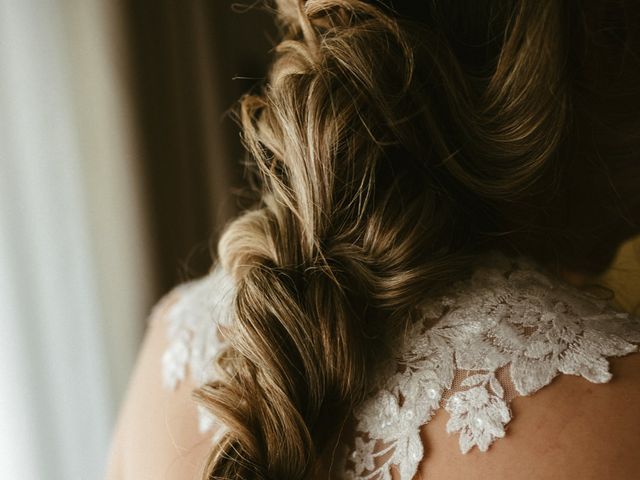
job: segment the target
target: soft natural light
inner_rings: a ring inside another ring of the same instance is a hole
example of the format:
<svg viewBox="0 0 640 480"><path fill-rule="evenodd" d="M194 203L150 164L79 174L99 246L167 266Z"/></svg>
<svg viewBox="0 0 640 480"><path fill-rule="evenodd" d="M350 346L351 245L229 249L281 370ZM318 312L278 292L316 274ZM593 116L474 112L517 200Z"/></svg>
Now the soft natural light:
<svg viewBox="0 0 640 480"><path fill-rule="evenodd" d="M102 476L117 405L122 395L139 339L145 313L142 300L135 301L127 282L139 281L145 257L139 252L143 242L136 236L134 206L126 207L132 196L125 146L127 124L117 120L118 93L110 76L108 52L100 49L103 0L76 2L0 0L0 229L0 479L96 479ZM121 191L120 202L100 203L99 193ZM95 189L96 177L102 168L110 173L100 179L104 184ZM80 45L76 44L79 29L91 39ZM118 292L111 287L123 277L125 282ZM89 72L85 78L78 75L84 68ZM137 256L142 260L133 263L129 256ZM120 267L128 262L129 273ZM109 262L109 270L100 268ZM95 99L81 97L95 94ZM126 240L119 234L126 230Z"/></svg>

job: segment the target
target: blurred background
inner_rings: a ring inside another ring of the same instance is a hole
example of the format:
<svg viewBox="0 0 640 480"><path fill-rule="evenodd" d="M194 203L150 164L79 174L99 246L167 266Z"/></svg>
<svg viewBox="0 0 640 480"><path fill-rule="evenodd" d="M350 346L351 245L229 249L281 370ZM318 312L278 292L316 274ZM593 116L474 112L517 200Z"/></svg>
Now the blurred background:
<svg viewBox="0 0 640 480"><path fill-rule="evenodd" d="M176 283L207 273L219 231L238 208L234 192L242 186L241 151L237 127L227 113L241 94L254 86L264 75L274 31L271 16L262 8L248 8L249 0L126 1L122 0L0 0L0 479L101 479L113 426L151 306Z"/></svg>

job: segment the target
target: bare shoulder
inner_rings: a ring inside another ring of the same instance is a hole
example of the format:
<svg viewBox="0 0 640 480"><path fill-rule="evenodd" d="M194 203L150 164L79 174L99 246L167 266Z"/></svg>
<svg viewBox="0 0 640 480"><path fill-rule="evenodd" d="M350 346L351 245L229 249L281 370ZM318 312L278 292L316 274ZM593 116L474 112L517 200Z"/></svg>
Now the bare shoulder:
<svg viewBox="0 0 640 480"><path fill-rule="evenodd" d="M420 467L418 478L477 479L508 479L517 478L537 480L626 478L640 478L640 455L636 452L640 441L640 352L609 360L613 379L607 384L593 384L580 377L560 374L551 384L530 396L516 398L511 405L513 416L504 438L497 440L485 454L475 449L464 455L459 452L457 435L446 435L447 414L442 410L423 428L422 435L425 448L425 457Z"/></svg>
<svg viewBox="0 0 640 480"><path fill-rule="evenodd" d="M198 429L198 419L196 407L192 397L193 385L185 381L174 391L164 389L162 382L161 359L166 346L166 323L163 318L168 307L176 300L174 291L163 298L158 304L150 321L118 420L112 443L107 475L107 480L150 479L172 480L196 478L211 447L210 436L201 434Z"/></svg>

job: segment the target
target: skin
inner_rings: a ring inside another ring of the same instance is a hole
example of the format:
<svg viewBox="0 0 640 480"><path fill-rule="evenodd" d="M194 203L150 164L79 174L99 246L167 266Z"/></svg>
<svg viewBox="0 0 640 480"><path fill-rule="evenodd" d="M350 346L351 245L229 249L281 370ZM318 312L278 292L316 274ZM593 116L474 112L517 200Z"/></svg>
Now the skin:
<svg viewBox="0 0 640 480"><path fill-rule="evenodd" d="M446 434L447 412L441 409L422 430L421 435L426 453L415 479L444 478L448 480L467 479L525 479L529 480L598 479L625 479L638 478L640 470L640 457L633 446L640 442L640 352L619 358L610 358L610 370L613 376L609 383L597 385L577 376L560 375L548 386L528 397L517 397L511 402L512 420L508 425L505 438L497 440L486 453L473 449L464 456L459 451L458 436ZM602 276L594 277L569 271L559 272L564 280L578 287L597 283L615 290L618 307L628 311L636 310L640 294L638 278L639 236L622 245L613 263ZM400 478L394 473L393 480Z"/></svg>
<svg viewBox="0 0 640 480"><path fill-rule="evenodd" d="M161 358L166 346L166 328L162 310L156 317L151 319L146 333L120 414L113 439L108 464L106 480L132 479L139 480L182 480L197 477L211 447L210 436L201 434L198 429L196 407L190 395L195 386L187 380L174 391L166 390L162 384L161 371Z"/></svg>
<svg viewBox="0 0 640 480"><path fill-rule="evenodd" d="M640 439L640 353L611 360L612 381L603 385L595 385L580 377L560 375L548 386L528 397L516 397L511 404L513 419L509 424L505 438L499 439L484 453L474 449L463 456L459 451L458 436L445 434L448 416L443 409L422 429L421 434L427 453L420 467L417 479L444 478L448 480L491 479L561 480L566 479L636 479L640 468L640 459L635 448Z"/></svg>

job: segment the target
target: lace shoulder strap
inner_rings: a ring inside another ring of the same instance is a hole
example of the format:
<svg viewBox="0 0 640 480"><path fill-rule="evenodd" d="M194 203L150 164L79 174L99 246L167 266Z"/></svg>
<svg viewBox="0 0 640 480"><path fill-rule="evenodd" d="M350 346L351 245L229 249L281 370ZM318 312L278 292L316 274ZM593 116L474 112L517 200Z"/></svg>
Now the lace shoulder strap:
<svg viewBox="0 0 640 480"><path fill-rule="evenodd" d="M235 287L232 278L217 264L206 276L177 285L153 309L163 311L162 319L167 323L166 327L168 344L162 357L162 375L165 388L174 390L189 375L195 385L201 385L214 379L212 365L215 357L224 347L226 343L219 329L231 323L233 300L235 293ZM213 419L204 409L198 407L200 431L205 432L211 428Z"/></svg>
<svg viewBox="0 0 640 480"><path fill-rule="evenodd" d="M513 260L497 253L483 259L470 278L456 284L445 294L428 302L423 316L399 342L398 351L391 374L381 377L373 394L355 411L356 431L355 445L345 450L343 469L346 479L391 480L390 466L395 464L402 480L412 479L424 454L419 429L428 422L440 407L449 413L447 432L459 434L459 447L463 454L475 447L484 452L496 439L505 436L505 426L511 420L510 400L519 395L530 395L546 385L559 373L579 375L594 383L604 383L611 379L607 357L620 356L637 351L640 340L640 320L613 308L606 301L553 278L532 262L522 258Z"/></svg>

